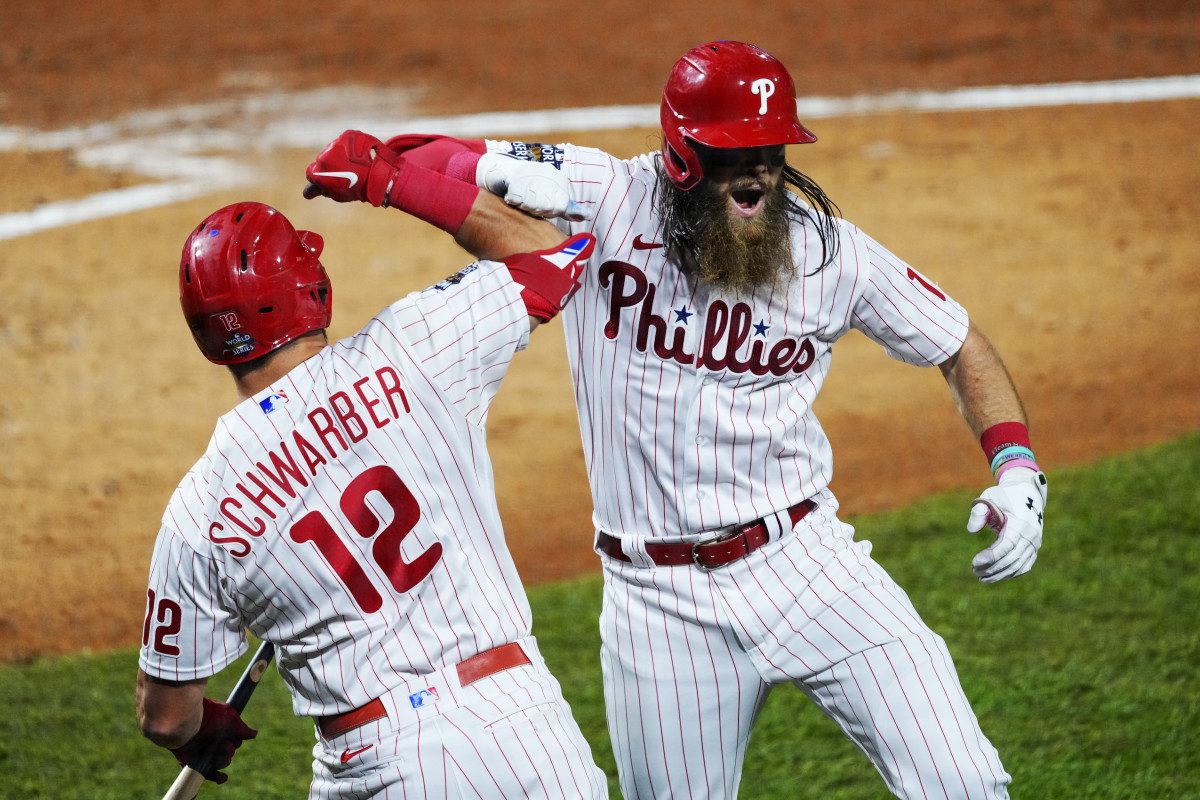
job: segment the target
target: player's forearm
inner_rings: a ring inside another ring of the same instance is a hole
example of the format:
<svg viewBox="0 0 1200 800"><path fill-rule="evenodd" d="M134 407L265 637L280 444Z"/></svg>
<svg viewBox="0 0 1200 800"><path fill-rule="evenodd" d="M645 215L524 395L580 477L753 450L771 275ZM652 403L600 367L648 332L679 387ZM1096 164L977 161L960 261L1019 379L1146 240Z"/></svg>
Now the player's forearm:
<svg viewBox="0 0 1200 800"><path fill-rule="evenodd" d="M472 185L476 184L476 169L480 156L486 152L486 144L483 140L431 135L401 135L388 140L385 144L404 154L406 160L422 167Z"/></svg>
<svg viewBox="0 0 1200 800"><path fill-rule="evenodd" d="M1018 394L1000 356L987 338L972 324L963 345L958 352L940 366L958 409L976 437L992 426L1004 422L1016 422L1027 424L1026 414Z"/></svg>
<svg viewBox="0 0 1200 800"><path fill-rule="evenodd" d="M149 676L139 669L136 690L136 711L139 728L143 735L155 744L168 749L177 748L191 739L200 727L203 714L203 703L207 679L183 682L166 681Z"/></svg>
<svg viewBox="0 0 1200 800"><path fill-rule="evenodd" d="M491 192L480 192L474 201L467 217L454 235L457 243L478 258L499 260L511 254L553 248L567 237L551 224L540 218L517 211ZM427 143L405 151L405 160L472 186L476 183L475 167L487 147L482 140L468 140L449 137L434 137ZM404 137L396 137L387 144L403 144Z"/></svg>
<svg viewBox="0 0 1200 800"><path fill-rule="evenodd" d="M508 206L498 197L487 192L480 192L473 202L470 212L455 235L455 242L480 259L499 260L512 254L552 248L564 240L566 236L549 222L520 212Z"/></svg>

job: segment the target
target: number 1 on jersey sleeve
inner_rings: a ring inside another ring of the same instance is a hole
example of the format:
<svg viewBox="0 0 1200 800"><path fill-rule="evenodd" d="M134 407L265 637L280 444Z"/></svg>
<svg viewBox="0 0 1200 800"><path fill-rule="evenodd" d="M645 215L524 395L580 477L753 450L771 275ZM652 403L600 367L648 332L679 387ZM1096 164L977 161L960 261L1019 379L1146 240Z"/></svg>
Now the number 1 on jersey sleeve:
<svg viewBox="0 0 1200 800"><path fill-rule="evenodd" d="M907 267L907 276L910 280L914 280L932 294L942 301L947 300L946 295L924 277L915 271L912 267Z"/></svg>

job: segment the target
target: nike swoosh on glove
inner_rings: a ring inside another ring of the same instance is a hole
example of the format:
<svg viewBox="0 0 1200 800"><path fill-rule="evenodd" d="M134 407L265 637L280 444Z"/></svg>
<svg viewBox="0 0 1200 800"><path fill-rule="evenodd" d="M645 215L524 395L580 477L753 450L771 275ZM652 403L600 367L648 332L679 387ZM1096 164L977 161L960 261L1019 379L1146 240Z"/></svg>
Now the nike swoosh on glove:
<svg viewBox="0 0 1200 800"><path fill-rule="evenodd" d="M982 583L991 583L1025 574L1032 568L1042 542L1044 512L1047 494L1047 480L1043 473L1023 468L1014 468L1005 473L997 486L986 489L972 504L967 530L974 534L987 527L997 535L991 545L977 554L972 561L972 569Z"/></svg>
<svg viewBox="0 0 1200 800"><path fill-rule="evenodd" d="M338 202L366 202L377 207L382 205L388 185L396 173L398 156L387 150L378 138L356 130L347 130L327 146L305 170L309 183L303 193L308 200L322 194Z"/></svg>

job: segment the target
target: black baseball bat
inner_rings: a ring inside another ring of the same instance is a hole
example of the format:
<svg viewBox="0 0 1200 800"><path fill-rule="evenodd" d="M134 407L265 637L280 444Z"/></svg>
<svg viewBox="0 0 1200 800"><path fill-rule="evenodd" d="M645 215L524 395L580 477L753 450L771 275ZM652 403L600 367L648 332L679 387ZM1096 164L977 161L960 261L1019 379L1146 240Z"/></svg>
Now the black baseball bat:
<svg viewBox="0 0 1200 800"><path fill-rule="evenodd" d="M260 646L229 696L226 702L241 714L274 656L274 645L264 641ZM188 766L183 767L179 775L162 800L194 800L204 782L204 774L210 768L214 753L211 749L202 762L200 771Z"/></svg>

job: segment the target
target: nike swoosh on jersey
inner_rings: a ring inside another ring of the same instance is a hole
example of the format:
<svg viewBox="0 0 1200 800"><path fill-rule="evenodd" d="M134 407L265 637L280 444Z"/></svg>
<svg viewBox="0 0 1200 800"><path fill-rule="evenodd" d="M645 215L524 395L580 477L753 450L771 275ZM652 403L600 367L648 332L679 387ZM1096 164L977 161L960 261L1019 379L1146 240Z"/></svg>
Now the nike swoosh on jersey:
<svg viewBox="0 0 1200 800"><path fill-rule="evenodd" d="M665 247L662 243L646 242L640 234L635 237L633 244L634 249L641 250L646 250Z"/></svg>
<svg viewBox="0 0 1200 800"><path fill-rule="evenodd" d="M356 750L344 750L341 756L341 761L343 764L347 763L356 756L364 752L375 745L368 745L364 747Z"/></svg>
<svg viewBox="0 0 1200 800"><path fill-rule="evenodd" d="M327 177L338 177L347 179L350 185L346 188L353 188L356 184L358 180L358 176L353 172L313 172L314 176Z"/></svg>

